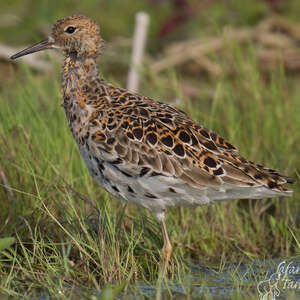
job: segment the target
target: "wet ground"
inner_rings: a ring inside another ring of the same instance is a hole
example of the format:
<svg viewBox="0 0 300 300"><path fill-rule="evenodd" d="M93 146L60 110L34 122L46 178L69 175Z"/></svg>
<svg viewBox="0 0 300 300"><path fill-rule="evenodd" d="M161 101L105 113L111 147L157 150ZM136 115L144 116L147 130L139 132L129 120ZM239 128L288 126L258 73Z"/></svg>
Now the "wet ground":
<svg viewBox="0 0 300 300"><path fill-rule="evenodd" d="M259 262L254 262L250 264L231 265L216 268L200 266L191 267L191 274L182 282L174 282L162 286L161 293L162 299L247 299L288 299L300 299L300 257L287 260L281 259L269 261L263 263ZM157 294L157 290L155 286L140 284L138 288L144 296L139 299L148 298L154 298ZM135 300L134 296L138 296L138 292L131 298ZM128 294L123 297L128 299Z"/></svg>
<svg viewBox="0 0 300 300"><path fill-rule="evenodd" d="M122 286L113 285L105 287L102 292L93 291L84 289L75 291L73 299L125 299L142 299L226 299L300 299L300 256L294 258L270 260L262 263L256 261L245 264L232 264L219 267L197 266L192 267L189 275L179 281L156 283L152 284L140 283L135 286L130 287L126 292L122 291ZM53 300L46 293L42 296L34 298L36 300Z"/></svg>

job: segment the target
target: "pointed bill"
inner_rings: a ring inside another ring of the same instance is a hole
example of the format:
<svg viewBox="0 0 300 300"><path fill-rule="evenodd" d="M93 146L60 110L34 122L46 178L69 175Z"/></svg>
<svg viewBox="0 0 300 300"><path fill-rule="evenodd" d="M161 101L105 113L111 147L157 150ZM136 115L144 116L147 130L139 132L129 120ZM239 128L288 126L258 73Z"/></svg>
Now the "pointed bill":
<svg viewBox="0 0 300 300"><path fill-rule="evenodd" d="M56 47L53 38L50 37L46 39L27 48L15 54L10 57L12 60L16 59L22 56L28 55L29 54L47 49L57 48Z"/></svg>

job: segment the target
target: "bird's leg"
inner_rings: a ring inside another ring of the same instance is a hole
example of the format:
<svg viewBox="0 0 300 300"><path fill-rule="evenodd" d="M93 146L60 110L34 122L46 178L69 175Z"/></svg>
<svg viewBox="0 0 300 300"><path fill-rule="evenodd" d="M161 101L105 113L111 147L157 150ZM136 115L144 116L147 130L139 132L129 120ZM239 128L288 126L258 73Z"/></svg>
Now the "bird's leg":
<svg viewBox="0 0 300 300"><path fill-rule="evenodd" d="M169 238L165 222L165 220L162 220L161 222L161 226L163 234L164 244L162 249L163 267L163 275L166 272L168 265L172 252L172 247Z"/></svg>
<svg viewBox="0 0 300 300"><path fill-rule="evenodd" d="M162 271L161 275L164 276L166 272L168 265L172 252L172 247L169 238L165 222L165 216L164 212L157 214L157 216L160 222L163 235L164 243L162 250L162 263L163 263L161 272Z"/></svg>

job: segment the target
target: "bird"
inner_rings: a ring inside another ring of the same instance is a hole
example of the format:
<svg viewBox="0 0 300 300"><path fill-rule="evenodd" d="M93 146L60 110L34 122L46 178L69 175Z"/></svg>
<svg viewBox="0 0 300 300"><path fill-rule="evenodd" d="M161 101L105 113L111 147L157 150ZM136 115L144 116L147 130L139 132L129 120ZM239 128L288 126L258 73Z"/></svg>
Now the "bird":
<svg viewBox="0 0 300 300"><path fill-rule="evenodd" d="M285 176L274 170L252 162L240 155L238 149L219 135L194 121L183 111L170 105L110 84L101 77L98 67L98 59L101 55L104 42L101 36L99 26L91 18L81 15L74 15L58 20L54 25L49 37L11 56L11 60L39 51L55 48L64 54L64 63L62 73L62 103L71 132L79 148L80 153L90 173L100 186L121 201L132 203L149 210L155 214L160 224L164 243L161 251L162 271L166 272L172 252L172 247L168 234L165 219L165 213L169 207L209 205L232 199L257 199L293 195L291 191L284 184L295 182L292 178Z"/></svg>

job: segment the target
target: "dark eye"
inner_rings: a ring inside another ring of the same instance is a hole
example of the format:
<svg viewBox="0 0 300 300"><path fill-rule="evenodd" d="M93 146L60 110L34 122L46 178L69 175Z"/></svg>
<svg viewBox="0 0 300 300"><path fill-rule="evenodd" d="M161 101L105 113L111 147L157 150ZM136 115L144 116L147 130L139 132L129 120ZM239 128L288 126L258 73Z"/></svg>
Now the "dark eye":
<svg viewBox="0 0 300 300"><path fill-rule="evenodd" d="M66 28L65 32L69 34L71 34L75 32L76 28L72 26L70 26Z"/></svg>

